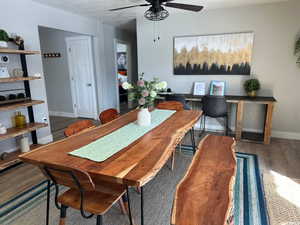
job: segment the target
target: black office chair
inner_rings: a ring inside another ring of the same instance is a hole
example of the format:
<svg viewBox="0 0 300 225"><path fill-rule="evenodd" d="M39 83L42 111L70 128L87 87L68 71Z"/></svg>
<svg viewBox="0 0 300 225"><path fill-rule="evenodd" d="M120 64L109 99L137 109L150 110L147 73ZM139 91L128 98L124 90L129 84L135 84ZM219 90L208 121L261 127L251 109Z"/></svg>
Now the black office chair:
<svg viewBox="0 0 300 225"><path fill-rule="evenodd" d="M185 97L181 95L166 95L166 101L177 101L182 103L184 107L185 110L191 110L190 106L188 105L187 104Z"/></svg>
<svg viewBox="0 0 300 225"><path fill-rule="evenodd" d="M202 106L204 123L203 126L203 132L205 132L205 127L206 117L219 118L224 118L225 122L225 133L227 137L228 135L228 113L227 104L224 96L213 96L207 95L202 98Z"/></svg>

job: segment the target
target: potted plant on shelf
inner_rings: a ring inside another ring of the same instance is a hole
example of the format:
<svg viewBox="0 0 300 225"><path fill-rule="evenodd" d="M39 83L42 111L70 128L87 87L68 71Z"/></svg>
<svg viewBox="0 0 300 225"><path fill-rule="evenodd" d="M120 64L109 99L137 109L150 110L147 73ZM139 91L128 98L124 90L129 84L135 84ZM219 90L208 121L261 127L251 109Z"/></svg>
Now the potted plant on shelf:
<svg viewBox="0 0 300 225"><path fill-rule="evenodd" d="M259 91L260 89L260 83L258 79L250 79L248 80L244 83L245 92L246 91L248 95L248 96L252 97L256 97L258 89Z"/></svg>
<svg viewBox="0 0 300 225"><path fill-rule="evenodd" d="M295 54L298 58L297 59L297 64L300 64L300 38L299 38L296 43L295 48Z"/></svg>
<svg viewBox="0 0 300 225"><path fill-rule="evenodd" d="M8 44L7 44L9 40L9 36L6 31L0 29L0 48L7 48L8 46Z"/></svg>
<svg viewBox="0 0 300 225"><path fill-rule="evenodd" d="M138 125L143 126L149 126L151 123L151 115L148 109L154 105L154 101L159 91L166 89L167 85L165 81L161 82L156 78L151 81L147 81L143 79L142 75L137 82L137 84L131 84L127 82L123 82L122 87L126 90L128 90L128 100L131 101L137 100L139 106L137 107L141 110L138 112L137 123Z"/></svg>

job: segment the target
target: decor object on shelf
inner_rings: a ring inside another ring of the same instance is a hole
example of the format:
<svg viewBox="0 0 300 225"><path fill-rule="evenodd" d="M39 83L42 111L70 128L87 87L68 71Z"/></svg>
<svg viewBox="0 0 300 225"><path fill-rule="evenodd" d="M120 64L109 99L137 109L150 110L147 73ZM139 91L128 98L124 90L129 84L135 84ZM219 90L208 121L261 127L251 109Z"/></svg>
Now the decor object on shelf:
<svg viewBox="0 0 300 225"><path fill-rule="evenodd" d="M213 81L211 82L210 91L210 95L217 96L224 96L225 94L225 81Z"/></svg>
<svg viewBox="0 0 300 225"><path fill-rule="evenodd" d="M202 96L205 95L205 82L194 82L194 88L193 95L198 95Z"/></svg>
<svg viewBox="0 0 300 225"><path fill-rule="evenodd" d="M249 97L256 97L257 95L257 91L260 90L260 83L258 79L251 79L247 80L244 84L245 91L246 91Z"/></svg>
<svg viewBox="0 0 300 225"><path fill-rule="evenodd" d="M0 28L0 48L7 48L8 46L8 42L10 38L9 37L9 36L5 30L1 30Z"/></svg>
<svg viewBox="0 0 300 225"><path fill-rule="evenodd" d="M300 64L300 37L299 37L296 43L295 48L295 54L298 58L297 57L297 62L295 63Z"/></svg>
<svg viewBox="0 0 300 225"><path fill-rule="evenodd" d="M13 77L23 77L24 72L23 71L23 70L19 68L16 68L12 70L12 73Z"/></svg>
<svg viewBox="0 0 300 225"><path fill-rule="evenodd" d="M3 125L0 123L0 135L6 134L7 132L7 128Z"/></svg>
<svg viewBox="0 0 300 225"><path fill-rule="evenodd" d="M13 41L17 46L21 46L24 41L22 37L14 33L12 33L11 36L11 41Z"/></svg>
<svg viewBox="0 0 300 225"><path fill-rule="evenodd" d="M251 71L252 51L254 39L254 32L249 32L245 33L238 33L226 34L210 35L190 36L174 37L174 65L173 67L174 75L250 75Z"/></svg>
<svg viewBox="0 0 300 225"><path fill-rule="evenodd" d="M136 84L131 84L127 82L123 82L122 87L126 90L128 90L128 101L132 101L136 100L140 106L137 107L141 109L138 114L138 118L137 123L141 126L147 126L151 124L151 116L149 112L149 107L153 107L155 98L156 98L158 92L167 88L167 83L163 81L161 82L160 83L158 78L155 78L151 81L147 81L143 79L143 75L142 74Z"/></svg>
<svg viewBox="0 0 300 225"><path fill-rule="evenodd" d="M0 66L0 78L9 78L10 76L8 70L8 68L4 66Z"/></svg>
<svg viewBox="0 0 300 225"><path fill-rule="evenodd" d="M25 153L30 151L30 147L28 137L24 135L22 135L20 139L20 148L22 153Z"/></svg>
<svg viewBox="0 0 300 225"><path fill-rule="evenodd" d="M26 118L25 116L20 113L22 112L17 112L15 116L15 124L16 128L24 128L26 125Z"/></svg>

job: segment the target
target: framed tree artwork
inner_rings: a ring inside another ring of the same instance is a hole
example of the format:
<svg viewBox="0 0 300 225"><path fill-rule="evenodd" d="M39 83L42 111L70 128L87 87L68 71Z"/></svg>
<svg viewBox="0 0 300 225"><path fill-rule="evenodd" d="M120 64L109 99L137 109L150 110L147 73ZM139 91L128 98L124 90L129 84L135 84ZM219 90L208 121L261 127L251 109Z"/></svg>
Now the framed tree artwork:
<svg viewBox="0 0 300 225"><path fill-rule="evenodd" d="M174 65L173 67L174 75L250 75L251 73L252 49L253 51L254 33L252 32L247 32L241 33L222 34L212 35L190 36L174 37Z"/></svg>

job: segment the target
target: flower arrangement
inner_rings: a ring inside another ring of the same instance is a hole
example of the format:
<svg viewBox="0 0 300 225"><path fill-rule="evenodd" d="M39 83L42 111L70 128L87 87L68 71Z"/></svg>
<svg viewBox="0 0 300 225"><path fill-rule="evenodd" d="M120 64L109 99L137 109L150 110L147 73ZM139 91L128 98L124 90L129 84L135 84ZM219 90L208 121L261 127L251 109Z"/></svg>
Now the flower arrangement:
<svg viewBox="0 0 300 225"><path fill-rule="evenodd" d="M154 105L154 101L159 91L161 91L167 88L167 82L164 81L160 82L158 78L155 78L151 81L147 81L143 79L142 75L137 82L137 84L131 84L127 82L123 82L122 87L126 90L128 90L128 99L131 101L135 100L139 103L139 108L148 108Z"/></svg>

